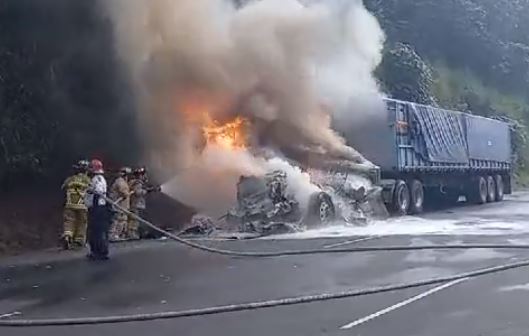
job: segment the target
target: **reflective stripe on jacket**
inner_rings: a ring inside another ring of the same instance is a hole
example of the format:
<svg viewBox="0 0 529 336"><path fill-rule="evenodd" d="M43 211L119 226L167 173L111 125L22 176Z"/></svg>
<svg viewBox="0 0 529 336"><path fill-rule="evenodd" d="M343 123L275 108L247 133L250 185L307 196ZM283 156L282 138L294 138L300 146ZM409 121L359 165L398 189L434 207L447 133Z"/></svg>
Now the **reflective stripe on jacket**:
<svg viewBox="0 0 529 336"><path fill-rule="evenodd" d="M66 201L65 208L74 209L86 209L85 199L87 191L91 182L89 178L86 174L80 173L70 177L64 182L63 186L66 190Z"/></svg>

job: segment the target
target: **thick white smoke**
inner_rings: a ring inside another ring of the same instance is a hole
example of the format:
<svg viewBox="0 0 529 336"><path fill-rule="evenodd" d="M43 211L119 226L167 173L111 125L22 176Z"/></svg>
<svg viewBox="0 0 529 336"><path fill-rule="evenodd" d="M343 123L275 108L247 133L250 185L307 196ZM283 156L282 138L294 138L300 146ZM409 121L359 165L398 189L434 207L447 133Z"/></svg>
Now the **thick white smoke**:
<svg viewBox="0 0 529 336"><path fill-rule="evenodd" d="M231 0L103 0L102 4L114 23L117 48L136 90L139 110L139 125L145 136L147 159L166 176L179 174L180 190L173 195L191 205L206 204L210 208L222 198L220 194L233 194L233 180L243 173L260 172L275 163L264 162L245 151L234 153L217 148L202 150L200 124L192 121L206 111L213 119L228 120L238 115L249 119L253 126L252 138L278 149L300 145L316 147L332 155L359 161L364 159L331 128L331 120L338 121L342 127L364 113L379 91L372 73L380 61L384 35L376 20L364 7L360 0L303 1L299 0L262 0L248 1L238 9ZM210 190L219 189L219 195L210 195L211 200L191 190ZM298 175L301 181L306 181L306 187L295 187L300 190L314 189L307 180Z"/></svg>
<svg viewBox="0 0 529 336"><path fill-rule="evenodd" d="M187 169L178 171L176 176L163 186L164 192L175 199L211 216L219 216L224 214L228 208L234 205L236 198L236 185L241 175L262 175L266 173L265 161L254 157L247 150L229 151L217 146L208 146L200 155L196 157Z"/></svg>
<svg viewBox="0 0 529 336"><path fill-rule="evenodd" d="M316 185L312 184L310 176L299 168L291 165L286 160L276 157L266 159L262 157L255 157L246 150L228 151L224 148L212 145L207 147L188 169L181 172L164 185L164 191L170 196L184 203L192 206L197 210L213 216L222 216L228 208L234 205L236 198L236 185L241 175L251 175L260 176L278 170L284 171L287 175L287 194L295 195L301 207L305 209L308 205L310 195L320 190Z"/></svg>

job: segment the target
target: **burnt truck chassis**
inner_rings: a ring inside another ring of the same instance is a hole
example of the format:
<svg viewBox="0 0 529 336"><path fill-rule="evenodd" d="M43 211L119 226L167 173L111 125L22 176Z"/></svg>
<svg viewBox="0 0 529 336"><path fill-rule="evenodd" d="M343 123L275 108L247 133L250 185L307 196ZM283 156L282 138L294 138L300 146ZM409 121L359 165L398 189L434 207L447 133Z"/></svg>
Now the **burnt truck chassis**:
<svg viewBox="0 0 529 336"><path fill-rule="evenodd" d="M303 211L298 200L287 192L288 186L286 173L282 171L273 171L262 177L254 176L241 176L237 184L237 205L225 214L225 220L229 228L241 232L263 235L295 232L327 225L337 220L353 225L365 225L368 217L387 217L387 211L382 201L381 193L382 189L375 185L379 173L376 167L368 167L348 162L326 162L332 165L332 169L325 167L311 168L308 174L320 176L314 183L321 189L309 196L307 209ZM353 188L347 185L348 174L361 175L368 178L372 183L372 187L368 191L365 187Z"/></svg>
<svg viewBox="0 0 529 336"><path fill-rule="evenodd" d="M226 217L229 226L241 232L249 232L261 234L282 233L297 231L305 227L312 227L333 221L336 215L335 208L330 196L324 192L317 192L310 196L309 205L306 213L303 213L298 200L287 193L287 174L282 171L274 171L262 177L252 176L241 176L237 185L237 205L229 211Z"/></svg>

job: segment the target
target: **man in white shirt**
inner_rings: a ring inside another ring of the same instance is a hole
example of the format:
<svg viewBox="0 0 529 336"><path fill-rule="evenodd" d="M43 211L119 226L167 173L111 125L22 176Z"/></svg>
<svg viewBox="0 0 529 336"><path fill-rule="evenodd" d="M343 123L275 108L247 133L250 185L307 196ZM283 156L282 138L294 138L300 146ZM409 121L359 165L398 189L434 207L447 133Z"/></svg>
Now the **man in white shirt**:
<svg viewBox="0 0 529 336"><path fill-rule="evenodd" d="M88 226L88 241L90 248L90 252L87 257L91 260L107 260L109 252L108 247L108 232L110 228L110 212L105 198L107 191L107 183L104 174L103 165L101 161L97 160L92 160L90 164L91 182L86 200L86 204L88 208L89 221Z"/></svg>

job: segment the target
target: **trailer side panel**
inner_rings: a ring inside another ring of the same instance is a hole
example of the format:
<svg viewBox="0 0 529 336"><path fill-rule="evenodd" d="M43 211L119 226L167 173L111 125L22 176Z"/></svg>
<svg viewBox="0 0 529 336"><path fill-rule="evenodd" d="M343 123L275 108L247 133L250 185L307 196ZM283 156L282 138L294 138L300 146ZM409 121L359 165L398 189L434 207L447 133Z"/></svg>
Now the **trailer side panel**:
<svg viewBox="0 0 529 336"><path fill-rule="evenodd" d="M471 168L481 170L510 170L512 157L511 152L511 138L509 125L503 122L478 116L470 115L465 115L467 135L469 159Z"/></svg>

